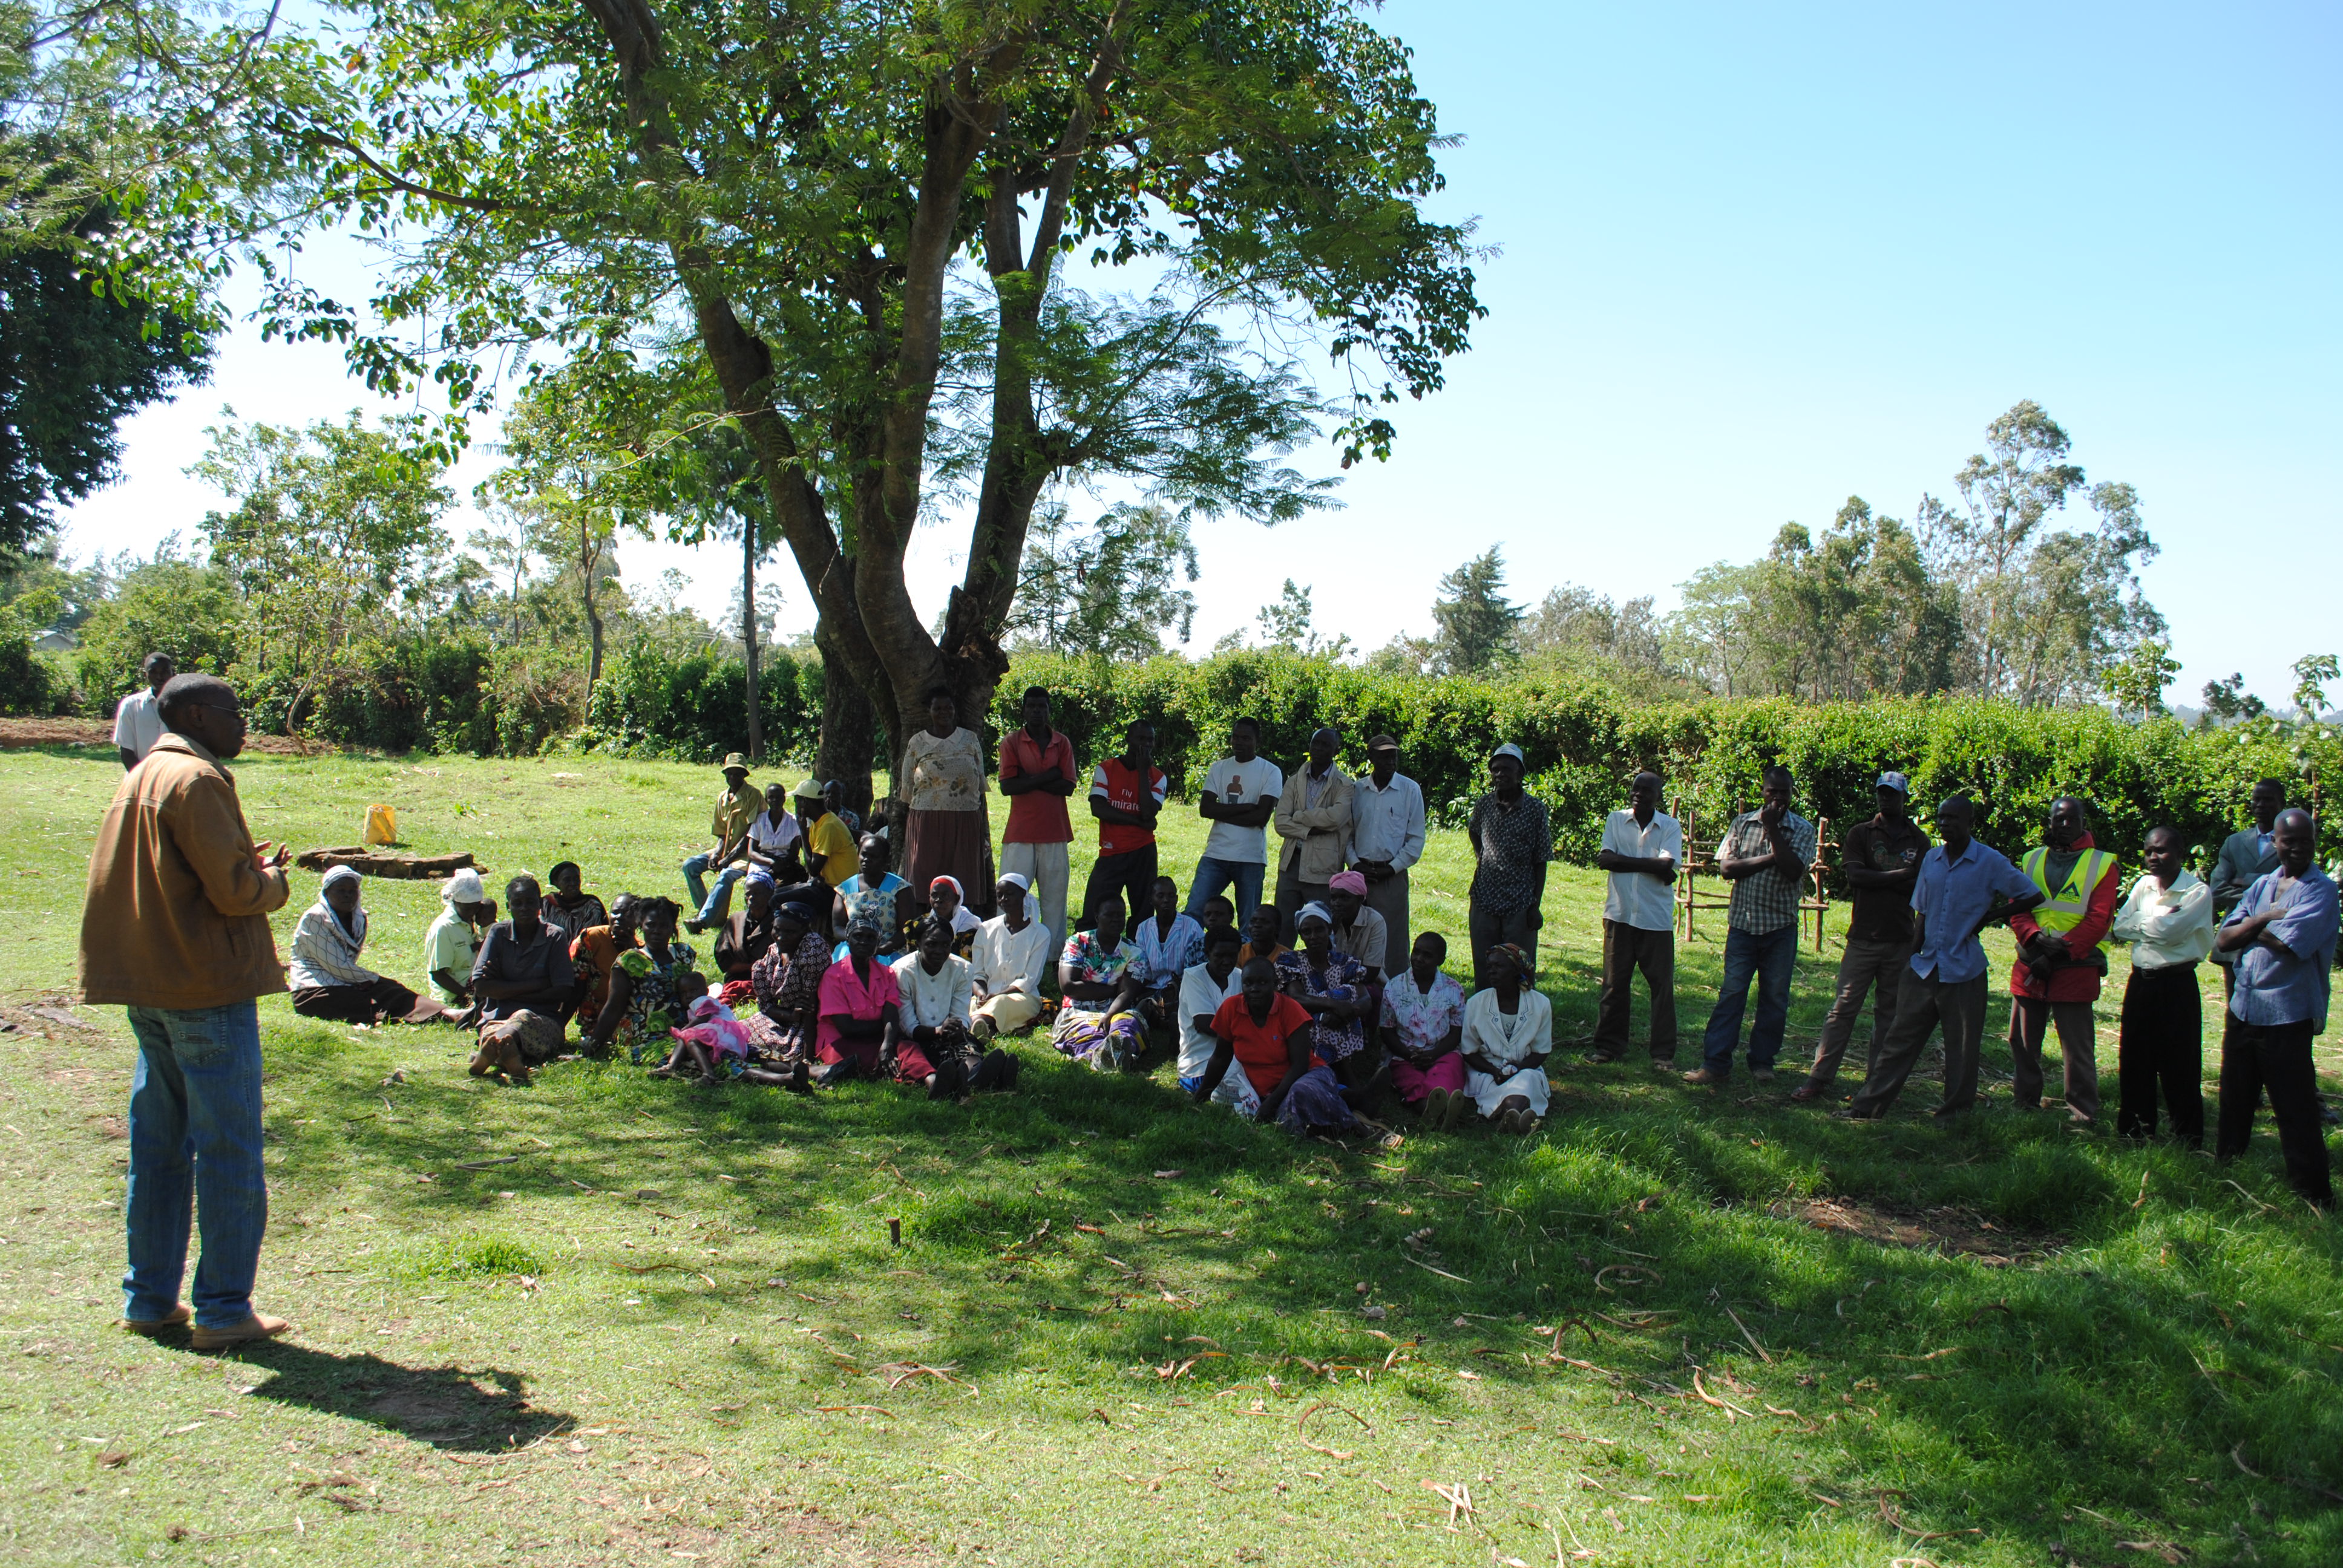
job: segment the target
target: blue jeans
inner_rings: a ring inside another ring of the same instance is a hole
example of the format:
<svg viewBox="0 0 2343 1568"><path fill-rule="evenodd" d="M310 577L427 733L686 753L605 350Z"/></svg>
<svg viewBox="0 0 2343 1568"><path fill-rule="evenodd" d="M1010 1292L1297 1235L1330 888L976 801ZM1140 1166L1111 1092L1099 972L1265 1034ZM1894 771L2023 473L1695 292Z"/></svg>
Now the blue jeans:
<svg viewBox="0 0 2343 1568"><path fill-rule="evenodd" d="M1705 1067L1719 1077L1729 1076L1752 979L1758 984L1758 1003L1748 1042L1748 1064L1752 1070L1770 1070L1779 1051L1785 1030L1797 943L1797 927L1795 923L1759 934L1728 927L1721 995L1706 1026L1704 1052Z"/></svg>
<svg viewBox="0 0 2343 1568"><path fill-rule="evenodd" d="M1199 859L1184 911L1202 925L1203 904L1233 885L1236 924L1238 930L1246 931L1261 899L1265 868L1262 861L1232 861L1205 857Z"/></svg>
<svg viewBox="0 0 2343 1568"><path fill-rule="evenodd" d="M229 1326L247 1318L268 1208L262 1162L262 1066L256 1004L247 1000L209 1010L176 1010L131 1007L126 1012L139 1048L128 1117L130 1164L126 1214L128 1267L124 1282L126 1320L152 1322L166 1318L178 1304L193 1219L200 1226L201 1246L191 1300L198 1326Z"/></svg>
<svg viewBox="0 0 2343 1568"><path fill-rule="evenodd" d="M746 866L737 862L724 867L719 871L717 884L711 891L703 880L713 861L713 854L703 852L686 859L681 868L696 912L696 919L703 922L714 920L719 904L737 881L745 875Z"/></svg>

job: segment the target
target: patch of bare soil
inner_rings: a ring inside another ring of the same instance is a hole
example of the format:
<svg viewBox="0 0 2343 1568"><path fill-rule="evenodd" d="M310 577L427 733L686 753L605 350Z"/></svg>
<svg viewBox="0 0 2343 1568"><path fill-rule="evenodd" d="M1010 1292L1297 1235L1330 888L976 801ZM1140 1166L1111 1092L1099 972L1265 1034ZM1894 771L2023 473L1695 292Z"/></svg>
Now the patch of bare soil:
<svg viewBox="0 0 2343 1568"><path fill-rule="evenodd" d="M101 749L110 756L114 750L111 724L104 720L66 718L0 718L0 749L53 747L82 747ZM343 749L318 742L305 742L280 735L253 734L246 735L245 752L280 755L311 755L340 752Z"/></svg>
<svg viewBox="0 0 2343 1568"><path fill-rule="evenodd" d="M2066 1242L2063 1236L2020 1233L1996 1225L1973 1211L1949 1207L1920 1211L1899 1210L1844 1198L1827 1198L1809 1201L1795 1209L1795 1217L1816 1228L1863 1238L1877 1244L1967 1256L1986 1266L2000 1267L2036 1261L2057 1252Z"/></svg>

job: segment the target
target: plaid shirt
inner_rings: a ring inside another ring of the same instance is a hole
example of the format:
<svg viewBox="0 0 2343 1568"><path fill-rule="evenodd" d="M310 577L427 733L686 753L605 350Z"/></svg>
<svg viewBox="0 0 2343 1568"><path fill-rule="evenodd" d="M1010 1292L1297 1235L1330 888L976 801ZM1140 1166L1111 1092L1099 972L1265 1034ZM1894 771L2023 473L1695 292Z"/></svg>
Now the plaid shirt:
<svg viewBox="0 0 2343 1568"><path fill-rule="evenodd" d="M1493 792L1481 798L1471 815L1468 834L1478 861L1470 893L1472 906L1490 915L1510 915L1530 908L1535 899L1541 868L1551 859L1553 845L1547 806L1526 789L1511 808L1503 805Z"/></svg>
<svg viewBox="0 0 2343 1568"><path fill-rule="evenodd" d="M1763 934L1796 922L1802 879L1784 876L1777 867L1770 866L1734 884L1728 917L1729 926L1754 934ZM1747 859L1772 854L1774 846L1758 812L1751 811L1735 819L1719 858ZM1813 824L1792 811L1783 819L1800 865L1811 865L1816 848L1816 831Z"/></svg>

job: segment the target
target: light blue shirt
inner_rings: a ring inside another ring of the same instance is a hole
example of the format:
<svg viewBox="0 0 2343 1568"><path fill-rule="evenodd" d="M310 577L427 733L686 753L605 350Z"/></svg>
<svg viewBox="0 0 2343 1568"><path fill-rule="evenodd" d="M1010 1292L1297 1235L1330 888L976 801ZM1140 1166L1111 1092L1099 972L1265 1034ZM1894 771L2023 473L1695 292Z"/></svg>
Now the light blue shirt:
<svg viewBox="0 0 2343 1568"><path fill-rule="evenodd" d="M1394 872L1407 871L1421 859L1426 840L1425 809L1420 786L1410 778L1394 772L1388 787L1377 788L1371 771L1361 773L1354 780L1353 816L1349 858L1353 860L1388 860Z"/></svg>
<svg viewBox="0 0 2343 1568"><path fill-rule="evenodd" d="M1162 990L1179 982L1185 970L1203 961L1203 930L1200 924L1183 912L1175 915L1169 934L1161 931L1156 916L1151 911L1133 924L1131 931L1141 957L1138 968L1144 984L1151 990Z"/></svg>
<svg viewBox="0 0 2343 1568"><path fill-rule="evenodd" d="M2258 942L2237 954L2231 1010L2241 1021L2264 1028L2310 1021L2314 1033L2323 1030L2327 1017L2329 980L2338 933L2338 904L2336 885L2314 863L2298 879L2281 887L2282 869L2259 876L2225 923L2225 928L2273 909L2283 910L2264 930L2289 950L2282 954Z"/></svg>
<svg viewBox="0 0 2343 1568"><path fill-rule="evenodd" d="M1983 921L1996 898L2013 898L2036 890L2033 880L1998 851L1972 839L1957 859L1950 859L1942 844L1930 849L1922 862L1910 903L1924 921L1923 942L1909 960L1912 972L1949 985L1975 980L1986 974L1986 961L1982 946L1973 932Z"/></svg>

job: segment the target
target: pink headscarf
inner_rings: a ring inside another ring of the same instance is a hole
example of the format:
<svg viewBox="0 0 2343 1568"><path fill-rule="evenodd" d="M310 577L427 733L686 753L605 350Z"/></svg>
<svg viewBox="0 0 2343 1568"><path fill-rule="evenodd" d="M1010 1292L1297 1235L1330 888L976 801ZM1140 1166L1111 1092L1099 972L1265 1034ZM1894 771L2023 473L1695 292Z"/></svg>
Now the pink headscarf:
<svg viewBox="0 0 2343 1568"><path fill-rule="evenodd" d="M1330 879L1328 885L1330 891L1348 893L1363 898L1368 892L1367 883L1363 874L1354 870L1346 870L1337 873Z"/></svg>

